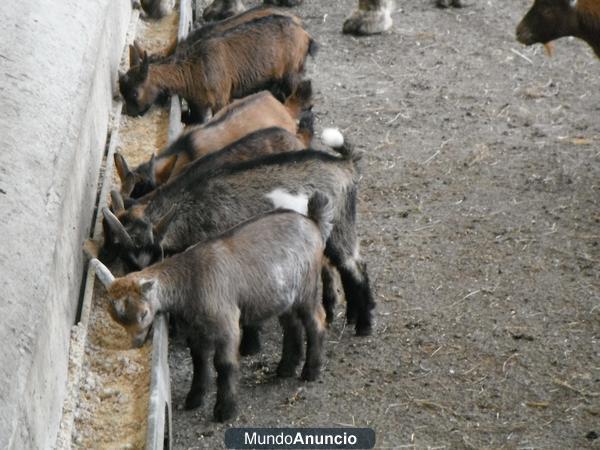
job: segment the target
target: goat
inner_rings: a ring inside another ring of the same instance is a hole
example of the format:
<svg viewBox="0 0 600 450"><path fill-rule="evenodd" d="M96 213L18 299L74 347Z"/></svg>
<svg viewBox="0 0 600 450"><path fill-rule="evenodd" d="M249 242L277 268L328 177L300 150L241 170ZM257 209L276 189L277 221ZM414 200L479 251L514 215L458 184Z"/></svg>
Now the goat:
<svg viewBox="0 0 600 450"><path fill-rule="evenodd" d="M154 19L160 19L165 16L171 13L173 9L173 0L140 0L141 7L148 17Z"/></svg>
<svg viewBox="0 0 600 450"><path fill-rule="evenodd" d="M147 53L142 50L141 61L119 78L119 89L126 103L126 113L130 115L142 115L163 95L177 94L188 102L191 121L203 121L208 110L216 113L234 98L239 98L273 85L281 85L281 89L287 96L295 91L304 70L307 55L315 55L318 47L316 43L301 26L288 16L271 15L246 22L225 32L197 42L187 54L181 57L169 58L150 64Z"/></svg>
<svg viewBox="0 0 600 450"><path fill-rule="evenodd" d="M181 253L143 270L116 279L98 259L91 260L97 275L106 288L110 298L109 311L114 320L127 330L135 347L143 345L157 313L168 312L184 323L187 331L194 369L191 388L186 398L185 407L190 410L201 405L207 389L209 374L208 359L211 348L215 350L214 363L217 374L217 398L213 415L215 421L223 422L235 416L237 383L239 369L238 350L240 339L240 324L258 324L273 316L278 316L284 331L282 354L276 373L283 378L293 376L302 356L302 327L306 332L306 359L300 378L309 381L317 380L320 371L325 328L323 307L320 302L320 274L325 243L332 229L333 208L326 196L316 191L307 204L308 217L289 210L278 210L249 220L208 241L197 244Z"/></svg>
<svg viewBox="0 0 600 450"><path fill-rule="evenodd" d="M600 2L596 0L535 0L533 5L517 26L516 37L519 42L526 45L543 43L550 54L552 50L549 45L552 41L565 36L574 36L587 42L593 49L597 57L600 57Z"/></svg>
<svg viewBox="0 0 600 450"><path fill-rule="evenodd" d="M343 33L347 34L362 35L367 35L381 33L390 29L392 24L391 12L393 8L393 0L359 0L358 7L344 22L343 27Z"/></svg>
<svg viewBox="0 0 600 450"><path fill-rule="evenodd" d="M210 37L219 35L244 23L249 22L258 18L274 15L280 15L290 17L297 25L302 26L302 21L296 16L287 12L268 7L257 6L244 12L220 21L204 24L195 28L179 43L176 37L163 51L149 55L150 62L157 62L164 58L170 57L174 55L183 56L192 51L197 42ZM132 64L130 58L130 67L137 65L141 60L142 53L138 53L136 62Z"/></svg>
<svg viewBox="0 0 600 450"><path fill-rule="evenodd" d="M225 165L244 161L270 154L306 149L307 145L295 135L291 134L287 130L277 127L271 127L253 132L217 151L198 159L202 161L195 165L196 177L203 171L207 176ZM171 176L177 176L180 172L173 169L174 164L170 164L163 172L159 172L157 178L148 178L143 182L135 184L133 190L131 188L132 184L131 179L141 179L135 176L132 172L128 172L127 163L121 155L115 153L115 162L119 174L123 173L124 182L121 194L128 195L132 192L131 198L139 198L155 189L157 184L156 180L160 180L162 176L166 176L165 181L169 177L168 171L172 169ZM148 165L150 176L154 171L154 158ZM177 154L173 154L174 161L179 161ZM185 151L182 157L186 157Z"/></svg>
<svg viewBox="0 0 600 450"><path fill-rule="evenodd" d="M308 80L300 83L293 95L282 104L266 91L235 101L223 109L210 121L203 125L192 127L185 132L169 146L131 172L121 154L115 154L115 163L121 182L122 194L137 198L151 191L168 180L170 176L176 176L192 161L203 157L227 146L247 135L264 128L277 127L285 129L290 133L296 133L305 145L301 148L296 141L281 142L283 151L308 147L312 138L312 113L302 111L311 108L312 84ZM271 153L269 143L265 141L265 149L255 146L256 154ZM296 125L296 120L302 115L300 126Z"/></svg>
<svg viewBox="0 0 600 450"><path fill-rule="evenodd" d="M118 257L131 269L145 267L163 255L181 252L191 245L206 240L251 217L268 211L274 207L284 207L305 213L307 198L317 190L323 191L335 205L334 228L327 242L326 255L340 274L347 302L346 317L349 323L354 323L358 335L369 335L372 330L372 311L375 305L369 282L366 265L359 257L359 246L356 234L356 199L358 175L355 162L360 157L346 145L337 149L343 157L312 150L281 153L223 167L209 176L202 170L195 172L196 164L202 165L201 160L192 163L185 172L138 201L125 210L122 201L115 202L120 206L113 212L104 207L104 244L100 250L101 259L108 261ZM328 294L334 291L328 287L323 290L328 295L323 300L330 321L333 316L334 298Z"/></svg>
<svg viewBox="0 0 600 450"><path fill-rule="evenodd" d="M207 21L221 21L232 16L235 17L242 15L245 8L242 0L214 0L211 4L206 7L203 12L203 19ZM270 4L280 6L296 6L301 4L303 0L264 0L264 4Z"/></svg>

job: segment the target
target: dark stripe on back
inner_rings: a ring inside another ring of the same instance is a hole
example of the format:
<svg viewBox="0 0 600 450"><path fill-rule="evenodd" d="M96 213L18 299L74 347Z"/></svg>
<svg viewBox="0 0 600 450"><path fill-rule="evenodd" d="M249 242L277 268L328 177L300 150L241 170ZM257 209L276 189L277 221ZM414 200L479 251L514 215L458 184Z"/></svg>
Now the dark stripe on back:
<svg viewBox="0 0 600 450"><path fill-rule="evenodd" d="M201 167L202 159L196 161L188 166L186 170L172 181L160 186L157 190L157 194L154 198L170 192L191 191L199 189L203 185L210 179L228 176L262 167L282 165L301 164L311 161L318 161L328 163L340 163L346 160L338 156L336 156L317 150L308 149L296 151L271 154L258 157L254 159L242 162L225 164L220 168L208 174L203 169L199 169L200 173L196 174L193 169L197 165Z"/></svg>

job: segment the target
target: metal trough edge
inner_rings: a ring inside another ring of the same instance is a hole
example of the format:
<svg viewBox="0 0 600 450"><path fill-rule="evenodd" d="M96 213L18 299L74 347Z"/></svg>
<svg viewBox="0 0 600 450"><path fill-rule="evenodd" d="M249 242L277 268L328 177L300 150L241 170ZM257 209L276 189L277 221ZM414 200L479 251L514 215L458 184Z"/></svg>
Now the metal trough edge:
<svg viewBox="0 0 600 450"><path fill-rule="evenodd" d="M168 362L168 328L167 317L161 313L155 320L154 325L152 348L151 376L146 441L145 449L150 450L172 449L172 407L170 389L170 378ZM171 143L182 131L181 114L181 106L180 99L174 95L171 100L169 119L168 139ZM180 14L178 32L178 42L186 37L192 25L192 7L191 0L180 0Z"/></svg>

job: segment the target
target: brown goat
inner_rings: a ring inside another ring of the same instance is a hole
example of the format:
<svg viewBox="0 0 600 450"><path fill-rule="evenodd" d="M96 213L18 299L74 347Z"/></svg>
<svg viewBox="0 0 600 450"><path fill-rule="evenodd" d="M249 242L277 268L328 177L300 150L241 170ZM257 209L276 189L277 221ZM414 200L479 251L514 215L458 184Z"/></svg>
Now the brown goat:
<svg viewBox="0 0 600 450"><path fill-rule="evenodd" d="M268 7L258 6L223 20L203 25L191 31L185 39L178 43L176 37L167 48L160 52L150 55L150 62L174 55L184 55L193 50L194 45L201 40L221 34L242 24L263 17L274 15L278 15L290 17L296 23L302 27L302 21L296 16L288 12ZM130 68L138 64L140 60L134 64L130 64Z"/></svg>
<svg viewBox="0 0 600 450"><path fill-rule="evenodd" d="M194 163L183 167L184 171L191 167L196 172L201 171L205 173L207 177L224 166L231 164L239 163L271 154L295 151L306 149L307 145L296 136L281 128L271 127L253 132L217 151L197 159ZM130 172L124 159L121 155L115 153L115 163L122 181L122 187L121 194L142 201L146 199L147 195L163 184L163 178L157 177L151 178L155 159L146 164L151 176L145 177L143 172ZM174 164L168 164L163 171L158 173L166 180L173 169ZM139 180L132 189L130 179ZM177 154L171 156L171 161L178 161ZM179 153L185 158L186 152ZM171 175L173 179L179 173Z"/></svg>
<svg viewBox="0 0 600 450"><path fill-rule="evenodd" d="M596 0L535 0L534 4L521 21L516 30L516 36L518 41L526 45L541 43L547 45L552 41L561 37L572 36L579 38L587 42L593 49L596 55L600 58L600 1Z"/></svg>
<svg viewBox="0 0 600 450"><path fill-rule="evenodd" d="M305 113L298 128L297 122L302 112L310 108L312 93L311 83L307 80L300 83L294 94L283 105L268 92L264 91L233 102L218 113L206 124L190 128L169 146L147 161L130 172L124 159L119 155L115 155L116 167L121 180L122 194L136 198L145 194L167 181L169 177L177 175L191 162L223 148L249 134L261 129L272 127L278 127L298 136L303 143L303 148L307 148L312 140L312 112Z"/></svg>
<svg viewBox="0 0 600 450"><path fill-rule="evenodd" d="M288 16L266 16L245 23L218 35L200 41L185 56L165 59L162 63L150 63L147 54L142 51L141 62L119 78L120 90L126 102L126 113L132 115L142 115L164 94L176 94L188 101L192 121L203 121L209 109L215 114L232 100L274 85L281 85L281 90L290 96L300 81L307 55L314 55L317 49L316 43L301 26Z"/></svg>

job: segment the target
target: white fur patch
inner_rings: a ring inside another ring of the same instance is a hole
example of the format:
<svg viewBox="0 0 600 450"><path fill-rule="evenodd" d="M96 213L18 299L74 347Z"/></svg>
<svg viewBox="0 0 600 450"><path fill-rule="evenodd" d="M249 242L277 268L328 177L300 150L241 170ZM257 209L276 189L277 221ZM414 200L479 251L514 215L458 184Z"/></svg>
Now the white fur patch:
<svg viewBox="0 0 600 450"><path fill-rule="evenodd" d="M343 146L344 142L344 138L341 132L336 128L325 128L322 132L321 136L321 140L324 145L334 148L339 148Z"/></svg>
<svg viewBox="0 0 600 450"><path fill-rule="evenodd" d="M291 194L279 188L265 195L272 201L274 208L283 208L292 210L305 215L307 214L307 209L308 199L306 195L299 194L297 195Z"/></svg>

